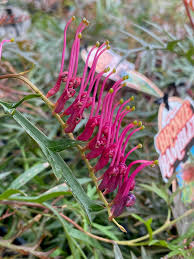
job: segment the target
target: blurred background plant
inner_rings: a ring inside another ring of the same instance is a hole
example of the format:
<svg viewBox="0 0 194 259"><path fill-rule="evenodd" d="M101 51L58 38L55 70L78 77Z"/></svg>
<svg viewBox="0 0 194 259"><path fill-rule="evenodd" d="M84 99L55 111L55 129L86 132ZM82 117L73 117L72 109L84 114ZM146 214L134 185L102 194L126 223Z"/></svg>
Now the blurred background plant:
<svg viewBox="0 0 194 259"><path fill-rule="evenodd" d="M136 189L137 201L133 208L127 208L123 214L118 218L118 222L126 228L127 233L123 233L109 220L105 209L91 211L92 225L89 224L85 213L62 180L58 181L54 175L53 170L47 162L39 146L12 117L1 108L0 113L0 190L2 194L0 204L0 252L2 258L144 258L193 258L192 250L193 246L192 239L194 232L190 221L186 230L175 224L177 219L172 213L176 205L173 201L174 195L168 185L163 183L160 172L158 167L144 169L137 178L137 185ZM25 21L7 24L1 19L0 26L0 38L15 37L15 43L4 46L0 70L0 74L17 73L28 70L27 77L45 94L54 84L60 68L60 60L63 38L63 30L67 19L73 15L77 17L86 17L92 22L83 35L82 47L88 46L99 40L109 40L113 50L135 65L135 69L148 77L165 93L183 98L187 96L193 97L194 71L194 34L182 0L165 1L142 0L98 0L78 1L64 0L58 1L54 0L42 1L31 0L23 1L0 1L0 16L19 16L25 14ZM130 144L131 147L143 142L143 150L134 152L129 158L129 162L135 159L144 159L151 160L157 157L153 142L154 137L157 132L157 119L158 105L154 102L156 98L128 89L123 92L124 96L135 96L136 111L128 117L129 121L137 118L142 121L147 128L133 137ZM19 111L51 139L60 140L64 138L59 124L39 97L35 96L18 106ZM98 200L96 189L88 174L88 170L74 144L70 142L60 154L80 183L91 200ZM24 84L17 80L3 79L0 83L0 100L11 103L15 103L32 93ZM114 241L125 240L132 240L146 235L148 230L149 236L149 241L144 241L137 245L119 246ZM26 199L16 201L6 190L17 189ZM68 35L68 49L71 45L74 35L74 29L70 29ZM170 227L152 236L166 222ZM79 133L81 128L76 128L75 135Z"/></svg>

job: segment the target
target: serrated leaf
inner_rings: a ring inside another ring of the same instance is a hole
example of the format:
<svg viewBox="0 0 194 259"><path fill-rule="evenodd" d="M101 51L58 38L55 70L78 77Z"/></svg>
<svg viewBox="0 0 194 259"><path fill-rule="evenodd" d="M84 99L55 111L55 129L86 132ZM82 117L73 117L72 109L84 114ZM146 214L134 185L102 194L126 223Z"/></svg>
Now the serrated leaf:
<svg viewBox="0 0 194 259"><path fill-rule="evenodd" d="M38 164L32 167L27 170L13 181L9 187L9 189L18 189L24 185L38 174L40 173L50 165L47 163L41 163L43 164Z"/></svg>

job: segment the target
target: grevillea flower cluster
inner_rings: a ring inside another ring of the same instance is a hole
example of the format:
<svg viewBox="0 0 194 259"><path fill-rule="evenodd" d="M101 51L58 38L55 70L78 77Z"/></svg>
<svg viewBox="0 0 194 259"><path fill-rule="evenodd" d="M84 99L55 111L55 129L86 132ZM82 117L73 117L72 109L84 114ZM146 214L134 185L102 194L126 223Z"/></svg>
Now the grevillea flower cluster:
<svg viewBox="0 0 194 259"><path fill-rule="evenodd" d="M56 83L52 89L47 93L47 97L55 96L63 85L62 93L55 103L54 112L66 117L66 123L65 132L69 133L73 132L75 128L83 118L84 111L88 110L89 116L88 120L82 133L76 139L86 142L85 152L87 152L86 156L88 160L94 159L98 159L94 169L95 173L102 170L106 167L105 172L98 178L99 184L98 188L106 195L117 190L116 196L110 204L112 214L111 218L119 216L125 207L131 207L135 202L136 198L132 192L135 185L135 177L140 170L147 166L157 164L157 160L153 161L140 160L134 161L127 165L126 162L131 153L143 146L139 144L126 152L128 143L133 134L144 129L142 123L135 120L122 129L122 121L127 114L135 110L135 107L130 107L129 103L135 99L132 97L126 100L121 99L118 102L116 97L118 92L126 85L125 80L129 78L126 76L114 83L114 85L105 93L105 86L110 76L117 71L114 68L111 72L109 67L97 74L95 71L97 63L100 57L106 50L110 48L108 40L101 44L98 42L91 48L88 54L83 72L81 76L77 75L78 70L80 46L80 41L82 37L82 31L88 26L89 22L84 18L79 25L76 31L74 41L72 45L70 56L68 69L64 71L64 63L66 47L66 40L68 27L76 19L73 16L66 24L64 31L64 40L60 70ZM91 54L93 54L91 69L88 72L88 63L90 62ZM65 107L65 103L74 97L70 106ZM137 165L136 169L132 172L132 166Z"/></svg>
<svg viewBox="0 0 194 259"><path fill-rule="evenodd" d="M97 74L96 72L96 66L100 57L106 50L110 48L108 40L101 44L98 42L91 48L88 54L82 76L77 75L78 69L80 46L80 41L82 37L82 31L88 26L89 22L84 18L79 25L76 31L74 41L72 45L70 56L68 69L64 71L64 66L66 46L66 40L67 30L69 26L75 19L73 16L66 24L64 31L64 40L60 70L56 83L52 89L46 94L48 98L57 94L60 89L62 93L55 103L54 112L67 118L65 130L66 133L71 133L83 118L84 111L88 110L89 116L88 120L82 133L76 138L86 143L85 149L87 160L98 159L96 164L93 169L95 173L102 170L107 169L96 179L99 183L98 188L102 191L104 195L117 191L116 196L110 204L111 208L111 218L119 216L125 207L129 207L134 205L136 199L133 193L135 185L135 177L137 173L147 166L153 166L159 162L157 161L136 160L127 165L127 158L137 149L142 148L141 143L127 151L127 145L132 135L139 131L144 129L142 122L134 121L128 124L122 130L122 121L127 114L135 110L134 106L130 107L128 104L134 100L133 96L126 100L121 99L117 101L117 95L120 90L126 86L125 80L129 77L125 76L113 84L107 93L105 90L106 83L110 76L117 71L114 68L111 72L109 66ZM3 40L0 44L0 56L1 58L2 47L4 43L14 41L12 40ZM94 55L90 71L88 73L88 64L93 53ZM66 102L76 96L69 107L65 107ZM136 169L132 171L133 165L136 165Z"/></svg>

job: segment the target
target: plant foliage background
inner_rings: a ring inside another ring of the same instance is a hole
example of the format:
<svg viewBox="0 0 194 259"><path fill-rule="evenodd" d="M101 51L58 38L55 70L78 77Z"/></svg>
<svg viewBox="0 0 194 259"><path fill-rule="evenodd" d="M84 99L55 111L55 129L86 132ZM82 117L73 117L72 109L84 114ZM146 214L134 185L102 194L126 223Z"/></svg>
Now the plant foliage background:
<svg viewBox="0 0 194 259"><path fill-rule="evenodd" d="M108 220L107 212L99 201L97 192L75 142L64 136L59 123L38 95L34 95L19 79L2 79L0 83L0 194L0 257L5 258L142 258L192 258L192 239L193 235L192 220L186 217L181 224L175 224L178 217L176 213L177 205L169 184L164 184L158 167L144 169L137 177L136 195L138 200L133 208L128 208L118 219L119 224L125 227L127 233L121 232L118 227ZM9 8L16 8L27 11L29 18L28 31L23 30L18 26L19 35L15 37L15 43L4 46L0 70L0 74L18 73L29 70L26 76L45 94L54 85L59 70L63 38L63 30L68 16L86 17L92 22L83 35L82 43L83 47L108 38L114 51L135 64L135 69L147 76L165 93L183 98L187 96L193 97L192 87L194 79L193 62L194 39L192 30L182 1L176 0L169 1L137 0L122 1L118 0L56 1L8 1ZM157 132L157 117L158 105L154 102L156 98L128 89L123 94L127 96L135 95L136 110L128 120L142 120L147 129L133 137L130 146L143 143L143 150L137 151L128 159L141 159L152 160L158 157L152 140ZM138 244L118 245L115 241L129 241L143 236L149 233L148 239L144 240ZM75 187L74 198L69 187L65 184L65 180L70 181L70 185ZM72 43L74 28L68 31L68 42ZM75 135L79 133L81 128L76 128ZM7 7L6 3L1 5L2 9ZM189 206L186 211L191 215ZM164 225L163 231L157 230ZM0 24L0 31L4 25ZM23 102L17 103L23 98Z"/></svg>

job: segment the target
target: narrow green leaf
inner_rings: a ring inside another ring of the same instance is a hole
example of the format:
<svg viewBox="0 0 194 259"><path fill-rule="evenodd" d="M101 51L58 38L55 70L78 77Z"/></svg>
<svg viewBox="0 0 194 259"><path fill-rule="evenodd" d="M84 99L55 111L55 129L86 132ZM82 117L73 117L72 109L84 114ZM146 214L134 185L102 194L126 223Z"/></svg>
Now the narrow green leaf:
<svg viewBox="0 0 194 259"><path fill-rule="evenodd" d="M120 249L118 245L115 243L113 246L113 248L115 259L123 259L123 257Z"/></svg>
<svg viewBox="0 0 194 259"><path fill-rule="evenodd" d="M63 255L64 255L64 251L60 248L57 248L57 250L56 248L52 254L50 254L51 259L52 258L61 258L58 256Z"/></svg>
<svg viewBox="0 0 194 259"><path fill-rule="evenodd" d="M152 232L153 232L151 227L152 219L153 218L149 218L146 222L145 220L145 224L149 235L150 242L152 239Z"/></svg>
<svg viewBox="0 0 194 259"><path fill-rule="evenodd" d="M61 138L63 139L55 140L48 140L47 147L48 148L52 151L57 152L64 151L62 150L68 149L72 147L74 147L80 144L82 144L82 142L81 141L73 140L65 138Z"/></svg>
<svg viewBox="0 0 194 259"><path fill-rule="evenodd" d="M18 196L20 195L14 196L16 195L12 196L11 197L12 193L7 199L12 200L22 201L31 202L41 203L42 204L44 202L60 196L63 196L70 193L69 190L69 189L66 184L60 184L62 185L58 185L48 191L47 191L40 195L33 197L35 196Z"/></svg>
<svg viewBox="0 0 194 259"><path fill-rule="evenodd" d="M41 203L41 204L46 201L50 200L57 197L71 194L71 192L68 186L64 183L59 185L58 185L43 193L37 196L18 196L20 195L14 196L10 196L13 194L15 194L15 192L10 194L11 195L6 199L12 200L25 201L30 202ZM88 179L87 181L83 179L80 179L78 180L80 184L84 184L88 182ZM22 194L24 193L22 192L21 192Z"/></svg>
<svg viewBox="0 0 194 259"><path fill-rule="evenodd" d="M75 239L83 241L96 248L101 249L102 249L102 248L98 242L97 241L97 240L92 239L84 233L76 229L72 229L70 232L71 237L75 238Z"/></svg>
<svg viewBox="0 0 194 259"><path fill-rule="evenodd" d="M49 210L53 212L53 213L58 219L61 223L65 231L70 230L70 225L68 224L67 223L60 215L56 209L52 206L49 204L44 202L44 206L48 208Z"/></svg>
<svg viewBox="0 0 194 259"><path fill-rule="evenodd" d="M168 202L168 195L165 191L165 189L159 188L157 187L155 183L152 183L152 186L144 184L140 184L140 186L149 191L154 192L165 201Z"/></svg>
<svg viewBox="0 0 194 259"><path fill-rule="evenodd" d="M112 226L103 226L96 223L93 223L92 226L99 230L101 232L108 237L114 240L118 240L118 239L112 232Z"/></svg>
<svg viewBox="0 0 194 259"><path fill-rule="evenodd" d="M174 51L177 46L177 42L178 43L182 40L172 40L174 41L169 41L167 44L166 49L170 51Z"/></svg>
<svg viewBox="0 0 194 259"><path fill-rule="evenodd" d="M72 192L74 196L79 202L87 214L89 219L91 220L91 217L89 212L90 206L92 203L89 199L87 195L85 193L82 187L74 176L71 170L68 166L60 156L60 155L49 150L49 152L54 162L61 171L62 173L62 179L64 179L71 189Z"/></svg>
<svg viewBox="0 0 194 259"><path fill-rule="evenodd" d="M27 170L13 181L9 187L9 189L18 189L24 185L28 182L38 174L40 173L50 165L47 163L41 163L43 164L38 164L34 166Z"/></svg>
<svg viewBox="0 0 194 259"><path fill-rule="evenodd" d="M135 214L131 214L131 216L135 218L141 222L145 224L145 223L144 219L139 216Z"/></svg>
<svg viewBox="0 0 194 259"><path fill-rule="evenodd" d="M128 32L121 30L122 33L130 37L131 37L141 44L141 45L145 47L149 46L149 44L140 38Z"/></svg>
<svg viewBox="0 0 194 259"><path fill-rule="evenodd" d="M7 189L4 193L0 194L0 200L8 199L11 195L20 193L21 195L21 193L24 194L24 193L18 190L10 189L8 191Z"/></svg>
<svg viewBox="0 0 194 259"><path fill-rule="evenodd" d="M36 94L30 94L26 96L19 101L20 102L14 103L8 103L1 101L0 103L7 107L7 109L12 109L16 108L25 101L35 98L40 97L40 95Z"/></svg>
<svg viewBox="0 0 194 259"><path fill-rule="evenodd" d="M162 46L165 46L164 42L161 40L162 39L150 30L146 29L146 28L137 24L133 24L134 27L135 25L135 27L140 29L141 30L145 32L149 35L154 39L159 42Z"/></svg>
<svg viewBox="0 0 194 259"><path fill-rule="evenodd" d="M164 240L151 240L148 245L150 246L155 245L157 246L168 247L168 243Z"/></svg>
<svg viewBox="0 0 194 259"><path fill-rule="evenodd" d="M153 259L149 256L151 255L148 255L144 247L142 245L141 248L141 258L144 259Z"/></svg>
<svg viewBox="0 0 194 259"><path fill-rule="evenodd" d="M151 229L152 218L150 218L146 221L142 218L139 216L135 214L131 214L131 216L135 218L144 224L145 224L146 227L149 235L150 241L152 240L152 227Z"/></svg>
<svg viewBox="0 0 194 259"><path fill-rule="evenodd" d="M10 170L9 172L5 172L0 174L0 180L4 179L5 178L12 173Z"/></svg>
<svg viewBox="0 0 194 259"><path fill-rule="evenodd" d="M19 105L24 101L38 96L40 95L28 95L21 100L17 103L12 103L12 104L0 101L0 103L3 107L5 111L10 113L27 132L33 139L34 137L36 141L39 145L39 142L43 143L46 147L52 151L57 152L74 147L79 144L83 143L80 141L64 138L57 140L51 140L42 132L37 128L32 125L30 121L28 121L25 117L21 116L20 112L12 110L15 108Z"/></svg>
<svg viewBox="0 0 194 259"><path fill-rule="evenodd" d="M132 251L130 251L131 257L131 259L137 259L137 258Z"/></svg>
<svg viewBox="0 0 194 259"><path fill-rule="evenodd" d="M11 104L11 109L16 108L25 101L35 98L40 97L40 95L36 94L31 94L29 95L28 95L23 98L18 102L14 104L15 103Z"/></svg>
<svg viewBox="0 0 194 259"><path fill-rule="evenodd" d="M45 145L41 144L39 144L40 147L45 156L45 158L49 163L50 164L57 179L58 180L60 180L62 177L62 172L61 168L56 165L58 164L55 164L55 162L52 157L49 151L49 149L47 149Z"/></svg>
<svg viewBox="0 0 194 259"><path fill-rule="evenodd" d="M36 127L26 118L19 112L17 111L15 111L13 115L13 117L28 134L39 144L39 143L45 145L45 147L48 143L48 139L47 136Z"/></svg>
<svg viewBox="0 0 194 259"><path fill-rule="evenodd" d="M180 250L182 249L178 249L174 250L167 255L169 259L170 258L172 257L180 254Z"/></svg>
<svg viewBox="0 0 194 259"><path fill-rule="evenodd" d="M148 245L150 246L155 245L159 243L159 240L151 240Z"/></svg>
<svg viewBox="0 0 194 259"><path fill-rule="evenodd" d="M68 184L71 189L72 193L76 199L80 204L86 213L86 214L91 222L91 218L89 210L91 205L92 205L92 201L90 200L89 199L82 187L77 180L73 174L71 170L58 153L56 153L49 149L48 146L49 141L45 134L43 133L36 127L26 118L19 112L16 110L10 110L5 103L0 102L5 111L9 112L20 126L35 140L42 150L46 157L46 158L51 165L53 169L53 171L58 179L63 179Z"/></svg>
<svg viewBox="0 0 194 259"><path fill-rule="evenodd" d="M73 249L73 245L75 245L76 246L83 257L83 258L87 259L87 257L86 257L78 243L73 239L71 238L70 231L70 227L68 223L67 225L67 223L61 216L56 209L51 206L50 204L46 203L43 204L52 211L57 217L61 223L63 227L68 240L69 244L71 248L71 250Z"/></svg>

